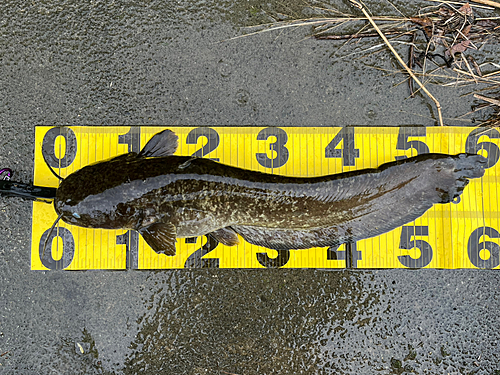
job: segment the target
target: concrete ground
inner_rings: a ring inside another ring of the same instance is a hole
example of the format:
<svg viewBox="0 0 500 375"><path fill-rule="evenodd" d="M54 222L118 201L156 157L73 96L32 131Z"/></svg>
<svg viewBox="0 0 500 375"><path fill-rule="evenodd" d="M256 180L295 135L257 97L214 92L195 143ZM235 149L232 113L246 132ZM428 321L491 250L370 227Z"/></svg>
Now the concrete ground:
<svg viewBox="0 0 500 375"><path fill-rule="evenodd" d="M223 270L43 272L30 271L30 242L31 202L12 198L0 198L0 374L304 374L500 374L500 275L499 271L385 270L360 271L288 270ZM0 167L14 168L17 181L32 181L34 125L94 124L99 125L350 125L436 125L434 104L423 95L409 100L405 76L375 69L397 70L395 61L385 49L373 53L368 48L381 41L370 40L340 48L344 42L320 41L308 38L311 28L289 29L229 40L244 33L241 27L268 22L279 13L299 18L310 17L315 12L302 1L215 0L157 1L3 1L0 5ZM443 107L447 124L469 125L475 115L463 121L456 118L469 111L474 102L471 96L460 96L475 88L460 89L431 86ZM394 6L408 16L431 3L395 1ZM366 2L373 14L399 14L389 2ZM498 63L499 46L489 46L481 53L484 59ZM354 12L347 1L330 1L343 12Z"/></svg>

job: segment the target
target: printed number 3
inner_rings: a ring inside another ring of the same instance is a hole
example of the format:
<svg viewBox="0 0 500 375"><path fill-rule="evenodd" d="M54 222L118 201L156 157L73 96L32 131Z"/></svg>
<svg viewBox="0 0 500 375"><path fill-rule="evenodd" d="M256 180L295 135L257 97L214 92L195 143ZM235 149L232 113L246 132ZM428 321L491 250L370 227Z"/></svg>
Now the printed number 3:
<svg viewBox="0 0 500 375"><path fill-rule="evenodd" d="M275 151L277 155L272 159L269 158L266 153L257 153L256 157L259 164L266 168L278 168L283 166L288 160L289 156L289 152L285 145L287 143L288 139L287 133L283 130L279 128L267 128L260 131L257 136L257 140L266 140L272 136L276 137L276 142L271 143L269 146L270 150Z"/></svg>

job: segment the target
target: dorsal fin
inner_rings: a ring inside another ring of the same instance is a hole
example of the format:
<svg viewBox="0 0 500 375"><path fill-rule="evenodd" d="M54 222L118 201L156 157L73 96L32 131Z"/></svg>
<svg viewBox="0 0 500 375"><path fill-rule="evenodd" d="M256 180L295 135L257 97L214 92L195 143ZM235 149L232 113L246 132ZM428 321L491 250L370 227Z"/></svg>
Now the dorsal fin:
<svg viewBox="0 0 500 375"><path fill-rule="evenodd" d="M154 135L144 147L140 153L139 152L139 157L161 157L166 156L173 155L177 149L178 145L178 136L170 130L167 129L163 131Z"/></svg>

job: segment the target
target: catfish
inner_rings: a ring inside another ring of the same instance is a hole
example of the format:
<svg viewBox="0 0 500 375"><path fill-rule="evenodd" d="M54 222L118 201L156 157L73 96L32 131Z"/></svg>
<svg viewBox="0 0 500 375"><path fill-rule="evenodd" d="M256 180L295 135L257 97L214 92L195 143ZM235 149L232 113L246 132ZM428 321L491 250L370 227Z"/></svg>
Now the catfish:
<svg viewBox="0 0 500 375"><path fill-rule="evenodd" d="M209 235L224 245L233 246L240 242L238 235L251 244L278 250L333 246L377 236L399 227L420 217L435 204L446 204L460 196L470 179L479 178L484 175L487 159L477 154L450 155L431 153L387 163L375 168L317 177L291 177L248 170L201 158L173 155L178 148L178 138L170 129L155 134L139 153L132 152L86 166L63 179L56 192L54 207L60 219L69 224L88 228L125 229L138 231L155 252L171 256L176 254L176 239Z"/></svg>

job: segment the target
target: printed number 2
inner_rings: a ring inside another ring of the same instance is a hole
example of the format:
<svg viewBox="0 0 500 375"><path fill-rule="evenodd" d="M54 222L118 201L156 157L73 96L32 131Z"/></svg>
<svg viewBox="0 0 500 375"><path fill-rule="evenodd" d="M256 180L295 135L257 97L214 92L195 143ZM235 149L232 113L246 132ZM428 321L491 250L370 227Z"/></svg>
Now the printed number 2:
<svg viewBox="0 0 500 375"><path fill-rule="evenodd" d="M219 259L215 258L202 258L218 246L219 242L209 235L206 235L206 242L201 248L196 250L193 254L191 254L185 262L184 268L219 268ZM188 243L192 243L191 239L187 238L186 237L185 242ZM193 238L194 242L196 242L196 238Z"/></svg>
<svg viewBox="0 0 500 375"><path fill-rule="evenodd" d="M418 236L428 236L429 234L428 226L403 226L401 234L399 248L408 250L414 248L418 248L421 252L420 258L415 259L408 255L398 256L398 260L406 267L411 268L419 268L427 266L431 262L433 255L433 250L429 243L423 240L411 240L411 237Z"/></svg>
<svg viewBox="0 0 500 375"><path fill-rule="evenodd" d="M204 136L207 140L207 143L201 148L191 155L197 157L203 157L207 155L213 151L219 146L220 140L219 134L215 130L211 128L204 127L200 127L192 130L188 133L186 141L187 144L197 144L199 138ZM219 158L209 158L212 160L219 161Z"/></svg>
<svg viewBox="0 0 500 375"><path fill-rule="evenodd" d="M355 145L354 128L350 127L344 127L325 148L325 158L343 158L343 166L355 166L355 159L360 157L360 153L359 149L355 149ZM342 149L337 149L337 147L343 139L343 145Z"/></svg>

